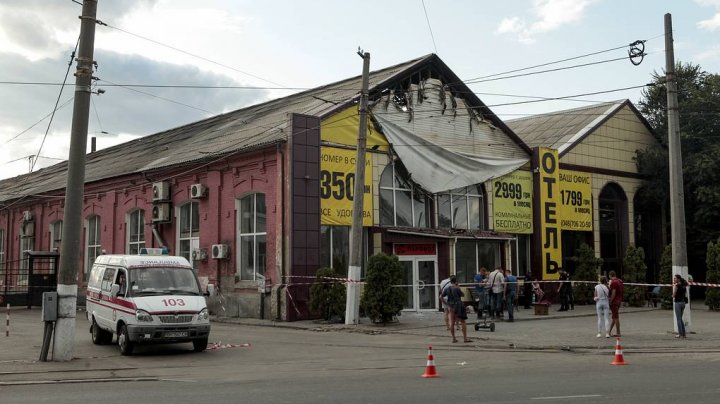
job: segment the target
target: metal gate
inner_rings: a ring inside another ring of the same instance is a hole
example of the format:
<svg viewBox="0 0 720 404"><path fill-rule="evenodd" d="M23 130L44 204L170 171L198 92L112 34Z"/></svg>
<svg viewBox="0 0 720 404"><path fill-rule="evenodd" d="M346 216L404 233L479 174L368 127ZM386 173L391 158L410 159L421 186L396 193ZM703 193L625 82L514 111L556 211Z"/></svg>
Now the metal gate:
<svg viewBox="0 0 720 404"><path fill-rule="evenodd" d="M4 268L0 269L0 304L9 304L13 306L25 305L29 308L42 305L42 293L46 291L55 291L57 286L57 271L59 256L58 252L35 251L25 252L23 260L6 262Z"/></svg>

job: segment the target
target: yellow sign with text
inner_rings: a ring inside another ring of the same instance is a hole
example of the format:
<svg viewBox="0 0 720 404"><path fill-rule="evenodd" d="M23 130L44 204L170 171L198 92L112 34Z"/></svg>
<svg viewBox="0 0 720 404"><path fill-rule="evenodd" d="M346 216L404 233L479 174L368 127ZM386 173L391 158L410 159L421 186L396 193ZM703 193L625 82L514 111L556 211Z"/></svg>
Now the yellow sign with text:
<svg viewBox="0 0 720 404"><path fill-rule="evenodd" d="M559 278L558 270L562 264L561 231L559 217L560 194L559 173L560 175L558 150L540 147L539 152L538 168L540 182L538 192L539 193L541 238L542 266L542 280L555 280Z"/></svg>
<svg viewBox="0 0 720 404"><path fill-rule="evenodd" d="M592 204L592 189L591 174L582 172L566 170L560 170L559 178L560 184L560 197L561 201L559 210L560 226L562 230L583 231L593 231Z"/></svg>
<svg viewBox="0 0 720 404"><path fill-rule="evenodd" d="M492 180L493 198L493 225L495 231L520 234L532 234L533 230L532 197L532 173L528 171L518 170L496 179Z"/></svg>
<svg viewBox="0 0 720 404"><path fill-rule="evenodd" d="M320 177L321 225L334 225L351 226L352 220L356 158L357 151L330 147L321 147ZM365 162L363 212L363 226L373 226L372 183L372 156L368 153L365 157Z"/></svg>

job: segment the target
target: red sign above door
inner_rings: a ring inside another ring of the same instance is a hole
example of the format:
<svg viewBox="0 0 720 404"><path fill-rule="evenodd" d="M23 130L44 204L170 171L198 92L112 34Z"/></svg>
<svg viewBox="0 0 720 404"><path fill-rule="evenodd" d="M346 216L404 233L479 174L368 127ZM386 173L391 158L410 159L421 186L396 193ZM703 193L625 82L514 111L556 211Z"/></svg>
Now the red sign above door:
<svg viewBox="0 0 720 404"><path fill-rule="evenodd" d="M395 255L401 256L416 255L436 255L436 244L394 244Z"/></svg>

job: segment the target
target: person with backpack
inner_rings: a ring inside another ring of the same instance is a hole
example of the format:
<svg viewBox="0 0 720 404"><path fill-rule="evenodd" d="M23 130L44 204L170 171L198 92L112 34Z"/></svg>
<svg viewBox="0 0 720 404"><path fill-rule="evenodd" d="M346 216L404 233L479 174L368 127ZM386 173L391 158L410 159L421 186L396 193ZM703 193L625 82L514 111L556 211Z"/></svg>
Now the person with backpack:
<svg viewBox="0 0 720 404"><path fill-rule="evenodd" d="M505 280L502 268L498 266L488 277L488 284L490 300L490 314L492 319L502 319L502 301L504 289L504 284Z"/></svg>

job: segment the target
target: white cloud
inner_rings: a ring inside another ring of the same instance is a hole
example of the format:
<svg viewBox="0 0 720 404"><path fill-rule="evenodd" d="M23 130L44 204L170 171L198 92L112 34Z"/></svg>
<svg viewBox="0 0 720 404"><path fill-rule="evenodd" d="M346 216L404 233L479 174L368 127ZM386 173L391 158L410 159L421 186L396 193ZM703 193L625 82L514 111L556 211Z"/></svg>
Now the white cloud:
<svg viewBox="0 0 720 404"><path fill-rule="evenodd" d="M712 60L716 60L714 59L720 60L720 46L714 46L696 55L694 58L701 61Z"/></svg>
<svg viewBox="0 0 720 404"><path fill-rule="evenodd" d="M714 15L713 18L707 20L703 20L698 22L697 25L700 29L704 29L709 31L713 31L717 29L720 29L720 12Z"/></svg>
<svg viewBox="0 0 720 404"><path fill-rule="evenodd" d="M588 7L598 0L534 0L533 5L532 12L535 16L534 21L528 25L523 18L518 17L504 18L496 30L497 33L517 33L519 42L529 43L534 42L534 37L540 34L556 30L564 25L576 23L582 20Z"/></svg>

